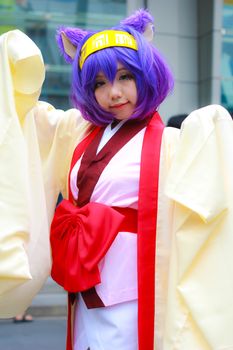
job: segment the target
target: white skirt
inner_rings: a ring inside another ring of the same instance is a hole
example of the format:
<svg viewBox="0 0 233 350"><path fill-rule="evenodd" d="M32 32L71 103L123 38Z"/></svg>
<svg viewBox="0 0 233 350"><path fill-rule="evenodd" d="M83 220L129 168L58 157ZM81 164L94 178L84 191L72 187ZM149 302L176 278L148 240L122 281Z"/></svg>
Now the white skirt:
<svg viewBox="0 0 233 350"><path fill-rule="evenodd" d="M86 350L90 347L90 350L108 350L112 349L117 350L138 350L138 328L137 323L138 305L137 300L126 302L111 306L101 308L89 309L88 310L80 294L79 295L75 312L74 335L74 350Z"/></svg>

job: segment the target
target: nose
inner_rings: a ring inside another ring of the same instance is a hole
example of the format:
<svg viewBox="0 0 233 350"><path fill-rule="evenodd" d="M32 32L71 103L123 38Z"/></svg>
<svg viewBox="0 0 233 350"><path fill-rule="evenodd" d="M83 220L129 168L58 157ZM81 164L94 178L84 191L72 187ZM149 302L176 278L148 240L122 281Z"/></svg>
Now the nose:
<svg viewBox="0 0 233 350"><path fill-rule="evenodd" d="M118 83L117 82L113 82L110 87L110 97L112 100L116 100L122 97L122 91Z"/></svg>

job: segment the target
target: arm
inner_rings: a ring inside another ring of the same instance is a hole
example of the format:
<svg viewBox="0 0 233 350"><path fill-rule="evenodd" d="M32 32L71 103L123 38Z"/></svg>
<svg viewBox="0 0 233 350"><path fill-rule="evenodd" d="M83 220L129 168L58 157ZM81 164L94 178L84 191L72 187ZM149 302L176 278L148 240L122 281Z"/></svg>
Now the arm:
<svg viewBox="0 0 233 350"><path fill-rule="evenodd" d="M26 115L35 105L38 99L45 76L45 70L42 56L40 51L32 40L19 30L15 30L10 32L3 34L0 39L1 69L1 77L0 81L1 87L1 92L5 107L8 108L8 117L14 117L15 111L22 123Z"/></svg>
<svg viewBox="0 0 233 350"><path fill-rule="evenodd" d="M38 98L44 77L44 67L42 58L39 50L33 42L24 34L17 30L3 34L0 38L0 157L1 164L0 171L0 247L0 278L2 282L0 286L0 317L10 317L24 310L40 287L39 277L34 283L35 271L30 265L30 257L29 246L35 246L36 235L32 237L31 232L31 199L29 193L29 187L30 177L28 159L28 154L21 126L23 125L26 113L34 106ZM43 280L49 274L49 259L47 256L46 261L41 270L41 276ZM46 238L44 238L44 249L46 249Z"/></svg>
<svg viewBox="0 0 233 350"><path fill-rule="evenodd" d="M66 187L66 177L73 148L78 141L86 131L86 126L82 127L82 119L78 110L72 110L65 112L54 109L50 104L37 102L44 77L44 67L42 58L39 50L31 40L21 32L16 30L5 34L0 37L0 69L2 73L0 77L0 162L5 165L0 167L0 246L5 248L0 250L0 279L4 278L4 283L0 283L0 317L8 318L22 312L27 308L46 280L50 272L51 261L50 256L49 231L50 223L54 210L58 193Z"/></svg>

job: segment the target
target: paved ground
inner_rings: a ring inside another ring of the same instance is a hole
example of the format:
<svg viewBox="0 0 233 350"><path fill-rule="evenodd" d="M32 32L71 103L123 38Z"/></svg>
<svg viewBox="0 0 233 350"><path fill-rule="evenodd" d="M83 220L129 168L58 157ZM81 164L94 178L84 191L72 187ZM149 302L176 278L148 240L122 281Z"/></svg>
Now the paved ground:
<svg viewBox="0 0 233 350"><path fill-rule="evenodd" d="M66 319L61 317L57 318L35 318L33 322L27 323L20 323L16 324L10 319L6 320L0 319L0 350L65 350L66 332Z"/></svg>

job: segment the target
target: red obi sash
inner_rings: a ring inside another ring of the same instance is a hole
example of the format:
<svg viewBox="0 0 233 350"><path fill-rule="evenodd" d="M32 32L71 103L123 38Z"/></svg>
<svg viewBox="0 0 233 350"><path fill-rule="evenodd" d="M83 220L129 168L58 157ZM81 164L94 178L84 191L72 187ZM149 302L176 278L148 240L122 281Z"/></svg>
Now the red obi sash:
<svg viewBox="0 0 233 350"><path fill-rule="evenodd" d="M52 277L67 290L71 292L81 291L91 287L100 282L98 263L103 258L117 234L120 230L138 233L138 330L139 350L152 350L154 346L154 322L155 300L155 263L158 185L160 149L162 134L164 126L158 113L155 113L146 128L142 149L139 193L137 230L135 226L135 210L133 215L128 212L119 212L118 208L113 208L97 203L88 203L92 191L84 189L81 201L81 209L73 205L74 201L70 190L69 201L63 201L57 208L51 227L51 241L53 261L52 272ZM100 136L100 128L95 128L78 146L74 152L71 169L91 142L95 142ZM67 350L72 350L71 321L70 315L72 294L69 294L69 307L67 341ZM130 132L131 127L124 126L119 132ZM135 130L135 134L146 125L147 120L144 125ZM123 229L128 221L129 228ZM100 226L102 235L98 235ZM90 170L91 162L86 168ZM85 177L80 176L80 182ZM129 139L134 135L128 135ZM131 219L127 216L131 215Z"/></svg>
<svg viewBox="0 0 233 350"><path fill-rule="evenodd" d="M67 291L73 293L86 290L93 287L101 282L98 264L105 255L110 247L119 231L133 232L137 232L137 211L129 208L114 208L98 203L89 203L81 208L76 207L69 200L63 200L57 207L51 227L51 233L50 237L52 249L52 259L53 261L51 275L53 279Z"/></svg>
<svg viewBox="0 0 233 350"><path fill-rule="evenodd" d="M148 123L149 119L140 121L127 121L124 125L109 141L97 154L97 149L103 133L104 128L97 128L87 137L80 143L74 152L72 159L70 173L73 167L84 152L77 178L77 186L79 190L78 198L76 201L72 196L71 190L69 188L69 201L63 200L56 209L54 217L51 226L51 235L52 257L53 262L51 275L58 284L62 285L65 290L76 293L82 291L83 298L88 308L105 306L96 293L94 288L90 289L101 282L98 267L99 262L105 255L119 231L137 232L137 211L129 208L111 208L103 204L97 203L90 203L90 198L94 188L102 172L111 159L117 152L125 144L139 131Z"/></svg>

